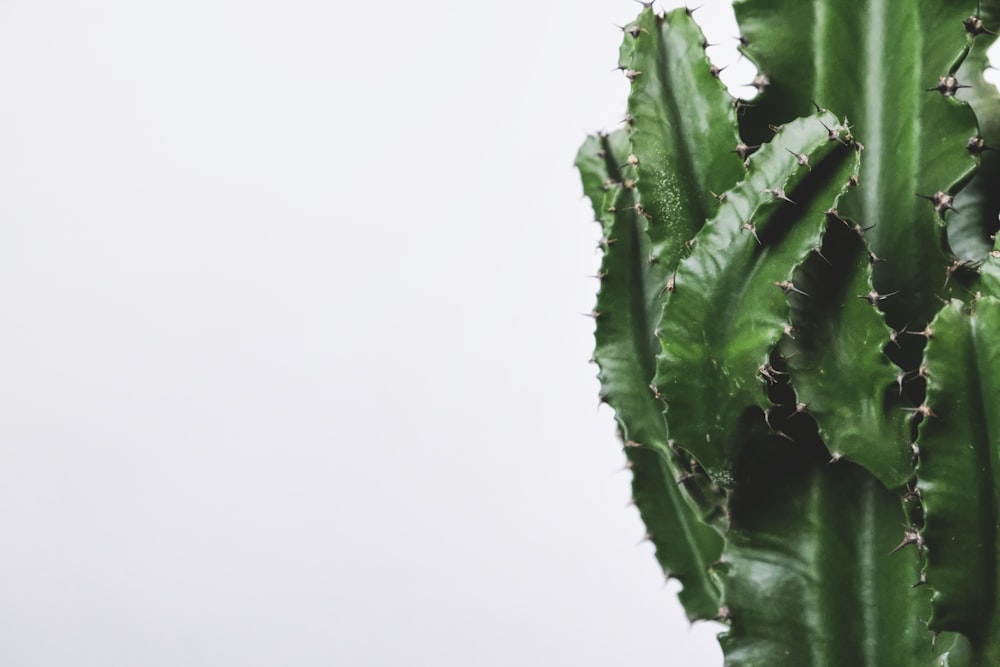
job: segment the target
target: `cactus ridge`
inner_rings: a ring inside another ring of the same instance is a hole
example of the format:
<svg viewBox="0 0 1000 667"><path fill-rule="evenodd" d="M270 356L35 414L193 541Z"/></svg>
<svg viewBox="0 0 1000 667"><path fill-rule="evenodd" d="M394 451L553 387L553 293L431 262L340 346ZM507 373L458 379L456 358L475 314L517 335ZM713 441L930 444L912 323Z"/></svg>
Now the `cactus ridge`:
<svg viewBox="0 0 1000 667"><path fill-rule="evenodd" d="M661 309L653 296L660 289L658 268L645 261L649 243L643 231L643 219L635 209L635 188L620 172L628 152L628 138L625 129L611 135L591 136L581 148L576 161L597 219L602 227L602 261L598 276L601 286L594 314L596 322L594 359L599 368L602 397L615 411L627 461L633 475L632 498L647 527L648 537L655 545L657 558L666 574L677 578L684 586L681 597L691 618L711 617L718 608L718 591L706 568L721 552L721 539L709 523L721 511L704 475L691 470L690 461L668 446L662 409L647 387L655 366L653 340L647 320ZM683 485L676 481L690 474Z"/></svg>

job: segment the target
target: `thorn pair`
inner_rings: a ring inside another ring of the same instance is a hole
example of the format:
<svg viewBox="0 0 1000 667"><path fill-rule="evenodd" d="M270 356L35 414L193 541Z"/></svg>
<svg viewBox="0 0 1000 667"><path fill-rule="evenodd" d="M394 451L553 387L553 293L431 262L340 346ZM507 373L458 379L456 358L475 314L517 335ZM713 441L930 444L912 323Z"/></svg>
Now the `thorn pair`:
<svg viewBox="0 0 1000 667"><path fill-rule="evenodd" d="M772 284L778 287L786 294L793 292L800 294L804 296L809 296L809 294L797 288L792 282L785 280L786 281L776 282L772 281Z"/></svg>
<svg viewBox="0 0 1000 667"><path fill-rule="evenodd" d="M925 89L928 91L939 91L943 96L948 97L954 96L958 89L971 87L972 86L960 84L955 76L951 74L939 77L939 81L937 85L931 88Z"/></svg>
<svg viewBox="0 0 1000 667"><path fill-rule="evenodd" d="M875 306L881 301L891 296L898 294L900 290L884 294L880 294L873 290L867 294L863 295L856 295L860 298L866 299L871 305Z"/></svg>
<svg viewBox="0 0 1000 667"><path fill-rule="evenodd" d="M947 209L960 213L953 205L954 197L946 192L939 191L930 196L916 193L917 196L931 201L936 211L943 220Z"/></svg>

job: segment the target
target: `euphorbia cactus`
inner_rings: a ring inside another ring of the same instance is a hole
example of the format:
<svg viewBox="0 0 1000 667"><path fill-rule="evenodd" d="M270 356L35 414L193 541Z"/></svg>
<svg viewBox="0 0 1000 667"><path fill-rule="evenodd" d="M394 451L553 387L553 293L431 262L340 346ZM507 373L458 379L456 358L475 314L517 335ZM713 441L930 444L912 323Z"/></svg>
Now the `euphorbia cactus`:
<svg viewBox="0 0 1000 667"><path fill-rule="evenodd" d="M743 53L759 67L757 99L732 99L705 54L705 40L688 9L660 15L648 4L624 30L619 66L632 85L623 128L586 139L576 162L602 230L595 338L602 397L614 410L633 477L633 494L662 567L684 585L680 597L691 619L719 619L730 626L721 637L727 665L1000 665L1000 253L996 243L1000 188L1000 94L984 80L985 50L1000 29L1000 0L950 2L943 0L737 0Z"/></svg>

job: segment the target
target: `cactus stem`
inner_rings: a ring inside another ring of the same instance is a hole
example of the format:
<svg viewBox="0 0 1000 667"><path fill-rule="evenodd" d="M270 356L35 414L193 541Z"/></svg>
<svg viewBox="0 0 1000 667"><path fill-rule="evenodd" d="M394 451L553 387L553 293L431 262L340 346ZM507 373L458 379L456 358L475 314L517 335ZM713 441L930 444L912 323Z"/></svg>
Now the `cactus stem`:
<svg viewBox="0 0 1000 667"><path fill-rule="evenodd" d="M809 162L808 155L801 153L798 154L790 149L786 148L785 150L795 157L797 162L801 166L805 166L811 173L811 168Z"/></svg>
<svg viewBox="0 0 1000 667"><path fill-rule="evenodd" d="M911 544L917 545L918 551L922 551L925 547L924 539L919 530L912 527L905 530L903 540L891 551L888 553L892 554Z"/></svg>
<svg viewBox="0 0 1000 667"><path fill-rule="evenodd" d="M743 230L747 230L751 232L759 245L763 245L762 244L757 233L756 226L753 224L748 222L743 224L741 228Z"/></svg>
<svg viewBox="0 0 1000 667"><path fill-rule="evenodd" d="M972 86L960 84L957 79L952 73L944 76L939 77L939 81L937 85L931 88L926 89L928 92L933 91L939 91L944 97L954 96L958 89L971 87Z"/></svg>
<svg viewBox="0 0 1000 667"><path fill-rule="evenodd" d="M772 284L780 288L785 294L789 294L790 292L794 292L808 297L810 295L805 292L795 287L793 283L789 281L785 280L786 281L776 282L772 281Z"/></svg>

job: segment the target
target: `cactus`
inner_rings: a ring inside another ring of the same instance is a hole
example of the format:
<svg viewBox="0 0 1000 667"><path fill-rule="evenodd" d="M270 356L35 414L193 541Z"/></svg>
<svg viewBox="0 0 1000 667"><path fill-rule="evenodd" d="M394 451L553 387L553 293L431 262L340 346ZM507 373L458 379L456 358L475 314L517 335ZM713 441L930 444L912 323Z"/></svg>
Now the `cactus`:
<svg viewBox="0 0 1000 667"><path fill-rule="evenodd" d="M1000 0L949 2L938 0L736 0L743 54L759 67L755 100L732 99L705 53L706 41L689 9L659 14L648 4L624 30L618 66L631 83L623 127L586 138L576 160L602 233L594 351L603 400L613 409L633 480L633 497L665 573L683 583L680 598L691 620L718 619L729 627L720 637L727 665L1000 665L1000 246L996 242L1000 196L1000 93L983 79L987 49L1000 29Z"/></svg>

